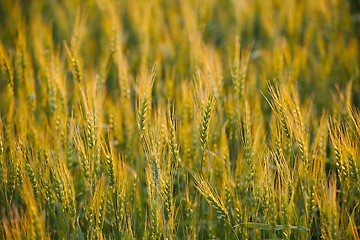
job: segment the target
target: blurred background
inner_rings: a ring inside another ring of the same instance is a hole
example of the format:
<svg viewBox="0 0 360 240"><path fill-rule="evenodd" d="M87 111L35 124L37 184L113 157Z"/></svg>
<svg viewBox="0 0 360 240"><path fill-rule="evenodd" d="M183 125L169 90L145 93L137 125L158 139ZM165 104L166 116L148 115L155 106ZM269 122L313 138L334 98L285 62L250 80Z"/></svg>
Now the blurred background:
<svg viewBox="0 0 360 240"><path fill-rule="evenodd" d="M312 97L319 113L324 109L330 112L340 110L340 95L346 95L355 106L360 106L359 61L359 46L360 32L359 1L321 0L317 1L307 0L282 0L262 1L258 0L184 1L179 0L95 1L52 0L46 1L26 1L0 0L0 39L14 66L15 85L20 88L20 76L16 61L21 61L21 55L26 64L33 66L31 75L37 83L41 77L40 58L50 51L56 52L62 59L67 58L64 43L76 45L83 67L99 74L105 81L110 94L114 97L118 96L117 69L110 57L115 48L120 47L131 74L136 75L143 66L157 65L160 81L156 81L158 91L172 91L180 86L182 81L192 78L197 59L196 52L200 45L208 49L220 60L225 91L231 91L231 80L229 62L237 35L242 48L252 46L252 52L249 64L248 82L252 83L249 89L266 92L266 82L278 77L294 82L298 87L301 99ZM171 90L160 87L166 85L165 80L171 74L175 80ZM0 93L4 93L6 85L3 75L0 82ZM0 110L5 111L5 100L0 96ZM64 77L71 78L71 72ZM35 84L36 89L41 84Z"/></svg>

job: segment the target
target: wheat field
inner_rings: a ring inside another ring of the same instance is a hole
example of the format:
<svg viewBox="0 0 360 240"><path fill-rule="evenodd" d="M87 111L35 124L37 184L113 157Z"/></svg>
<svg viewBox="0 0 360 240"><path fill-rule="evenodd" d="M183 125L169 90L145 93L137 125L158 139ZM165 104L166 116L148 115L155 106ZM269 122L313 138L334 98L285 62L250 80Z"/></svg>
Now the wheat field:
<svg viewBox="0 0 360 240"><path fill-rule="evenodd" d="M342 1L338 0L190 0L40 0L36 1L0 0L0 239L351 239L359 239L360 227L360 4L357 0Z"/></svg>

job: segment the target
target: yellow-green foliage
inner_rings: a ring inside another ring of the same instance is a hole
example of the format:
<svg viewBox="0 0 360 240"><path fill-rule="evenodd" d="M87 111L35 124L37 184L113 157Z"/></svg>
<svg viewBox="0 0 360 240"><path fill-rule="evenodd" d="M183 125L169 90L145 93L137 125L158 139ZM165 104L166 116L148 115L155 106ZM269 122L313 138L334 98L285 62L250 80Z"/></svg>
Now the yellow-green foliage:
<svg viewBox="0 0 360 240"><path fill-rule="evenodd" d="M46 1L0 0L0 239L316 239L359 239L360 223L360 6L359 1L323 0L223 0L144 0Z"/></svg>

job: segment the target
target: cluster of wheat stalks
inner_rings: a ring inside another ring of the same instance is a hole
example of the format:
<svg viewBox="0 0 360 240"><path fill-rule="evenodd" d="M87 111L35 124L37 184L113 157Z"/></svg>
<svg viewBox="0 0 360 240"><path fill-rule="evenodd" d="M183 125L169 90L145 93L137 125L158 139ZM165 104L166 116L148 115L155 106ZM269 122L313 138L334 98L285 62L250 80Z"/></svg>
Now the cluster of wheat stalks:
<svg viewBox="0 0 360 240"><path fill-rule="evenodd" d="M337 0L269 1L236 0L220 1L114 0L82 1L10 1L0 0L0 239L309 239L359 239L360 225L360 137L359 28L359 18L350 2Z"/></svg>

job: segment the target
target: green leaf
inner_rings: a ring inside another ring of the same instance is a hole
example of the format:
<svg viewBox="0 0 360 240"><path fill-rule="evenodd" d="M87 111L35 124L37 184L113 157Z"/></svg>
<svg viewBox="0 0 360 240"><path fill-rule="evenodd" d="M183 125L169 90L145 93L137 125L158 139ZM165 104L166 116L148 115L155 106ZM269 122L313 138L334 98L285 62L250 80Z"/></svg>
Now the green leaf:
<svg viewBox="0 0 360 240"><path fill-rule="evenodd" d="M248 228L251 228L265 230L271 231L269 230L277 230L275 231L282 230L290 229L293 230L306 231L310 231L309 229L303 226L290 226L278 225L274 225L263 223L245 223L247 224L242 224L244 225Z"/></svg>
<svg viewBox="0 0 360 240"><path fill-rule="evenodd" d="M80 225L79 222L80 221L77 221L77 225L78 239L81 240L85 240L85 238Z"/></svg>

